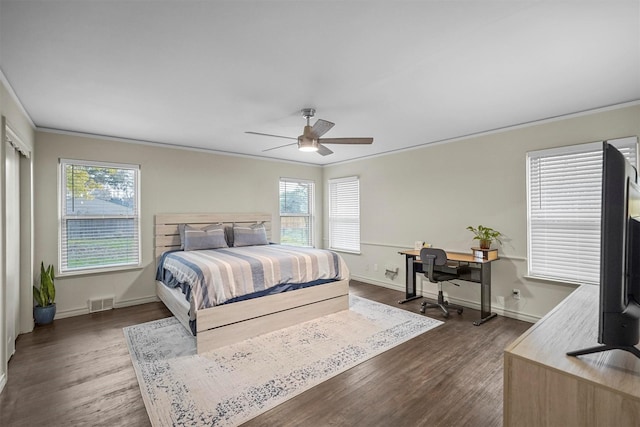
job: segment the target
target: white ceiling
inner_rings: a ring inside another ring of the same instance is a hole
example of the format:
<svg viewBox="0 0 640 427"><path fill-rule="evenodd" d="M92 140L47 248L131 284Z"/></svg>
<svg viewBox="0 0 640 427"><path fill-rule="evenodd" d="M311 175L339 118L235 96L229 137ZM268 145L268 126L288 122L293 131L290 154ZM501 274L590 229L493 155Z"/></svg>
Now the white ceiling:
<svg viewBox="0 0 640 427"><path fill-rule="evenodd" d="M37 127L55 129L320 164L328 164L640 99L640 0L360 1L232 1L0 0L0 68ZM325 137L374 137L373 146L332 145L333 156L299 152L294 146L262 152L287 140L244 134L246 130L297 137L305 123L298 110L315 106L317 117L337 123Z"/></svg>

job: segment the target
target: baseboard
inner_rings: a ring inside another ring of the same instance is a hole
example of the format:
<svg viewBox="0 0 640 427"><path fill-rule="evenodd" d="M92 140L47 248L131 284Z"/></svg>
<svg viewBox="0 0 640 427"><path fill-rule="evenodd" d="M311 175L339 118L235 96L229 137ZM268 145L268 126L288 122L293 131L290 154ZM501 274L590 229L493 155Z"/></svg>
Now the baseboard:
<svg viewBox="0 0 640 427"><path fill-rule="evenodd" d="M120 308L144 304L154 302L161 301L154 295L152 296L123 300L114 303L114 308ZM82 308L70 309L56 312L55 319L59 319L89 314L89 307L84 307Z"/></svg>
<svg viewBox="0 0 640 427"><path fill-rule="evenodd" d="M60 319L64 318L77 316L87 314L89 314L89 310L87 306L86 308L80 308L64 310L57 310L54 319Z"/></svg>
<svg viewBox="0 0 640 427"><path fill-rule="evenodd" d="M542 318L541 317L515 311L492 305L491 310L501 316L507 317L531 323L535 323ZM392 284L360 276L356 276L352 275L351 278L355 280L374 285L403 292L405 292L405 285ZM479 301L456 298L447 295L447 298L451 303L478 310L480 310L480 305ZM437 292L422 291L422 296L430 299L437 300Z"/></svg>
<svg viewBox="0 0 640 427"><path fill-rule="evenodd" d="M405 284L399 284L383 282L378 280L366 277L354 275L351 275L351 279L362 282L375 285L382 287L399 291L405 292Z"/></svg>
<svg viewBox="0 0 640 427"><path fill-rule="evenodd" d="M160 301L160 299L155 295L151 296L141 298L131 299L116 302L114 305L115 308L120 308L143 304Z"/></svg>
<svg viewBox="0 0 640 427"><path fill-rule="evenodd" d="M529 323L535 323L542 318L540 317L531 315L491 305L491 311L501 316L507 317L518 320L525 321ZM480 310L480 302L473 300L469 300L457 298L447 295L447 300L454 304L460 305L464 307L468 307L473 309ZM436 292L423 292L423 296L437 301L438 296Z"/></svg>
<svg viewBox="0 0 640 427"><path fill-rule="evenodd" d="M537 316L525 313L523 313L507 309L496 307L492 307L492 310L499 315L510 318L523 321L534 324L538 322L543 316Z"/></svg>

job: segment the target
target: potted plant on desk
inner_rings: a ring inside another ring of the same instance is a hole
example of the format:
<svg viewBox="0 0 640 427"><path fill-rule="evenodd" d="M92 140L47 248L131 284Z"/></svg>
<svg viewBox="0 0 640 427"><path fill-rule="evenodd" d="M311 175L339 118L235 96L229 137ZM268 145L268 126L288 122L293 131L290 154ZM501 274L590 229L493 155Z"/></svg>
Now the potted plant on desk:
<svg viewBox="0 0 640 427"><path fill-rule="evenodd" d="M502 233L489 227L485 227L482 225L480 225L476 228L472 226L468 226L467 229L468 230L475 234L474 240L479 240L479 244L481 249L490 249L491 245L494 240L501 244L502 243L499 238L502 234Z"/></svg>
<svg viewBox="0 0 640 427"><path fill-rule="evenodd" d="M34 299L37 305L34 308L34 319L36 324L45 325L52 322L56 312L54 277L54 269L53 265L48 265L50 266L46 269L41 261L40 288L33 286Z"/></svg>

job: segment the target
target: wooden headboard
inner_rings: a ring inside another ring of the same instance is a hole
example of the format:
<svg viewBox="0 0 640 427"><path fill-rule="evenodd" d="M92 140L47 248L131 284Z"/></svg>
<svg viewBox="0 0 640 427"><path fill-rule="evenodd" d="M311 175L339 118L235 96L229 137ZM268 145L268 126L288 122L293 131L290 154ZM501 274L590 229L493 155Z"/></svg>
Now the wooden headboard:
<svg viewBox="0 0 640 427"><path fill-rule="evenodd" d="M271 239L271 214L265 213L184 213L180 214L155 214L155 252L156 264L163 253L169 250L180 248L180 238L178 230L178 224L188 224L200 228L208 225L221 223L230 226L234 224L243 225L250 225L261 222L264 222L267 234L267 238Z"/></svg>

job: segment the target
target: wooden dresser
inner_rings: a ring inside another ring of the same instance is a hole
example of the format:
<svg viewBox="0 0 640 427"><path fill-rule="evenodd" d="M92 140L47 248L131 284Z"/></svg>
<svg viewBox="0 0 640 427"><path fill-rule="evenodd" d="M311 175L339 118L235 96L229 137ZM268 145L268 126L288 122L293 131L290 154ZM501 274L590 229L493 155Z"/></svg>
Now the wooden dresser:
<svg viewBox="0 0 640 427"><path fill-rule="evenodd" d="M581 286L507 348L504 354L504 426L577 426L640 426L640 359L624 351L617 350L576 357L565 356L565 352L590 347L597 345L599 288L595 286Z"/></svg>

